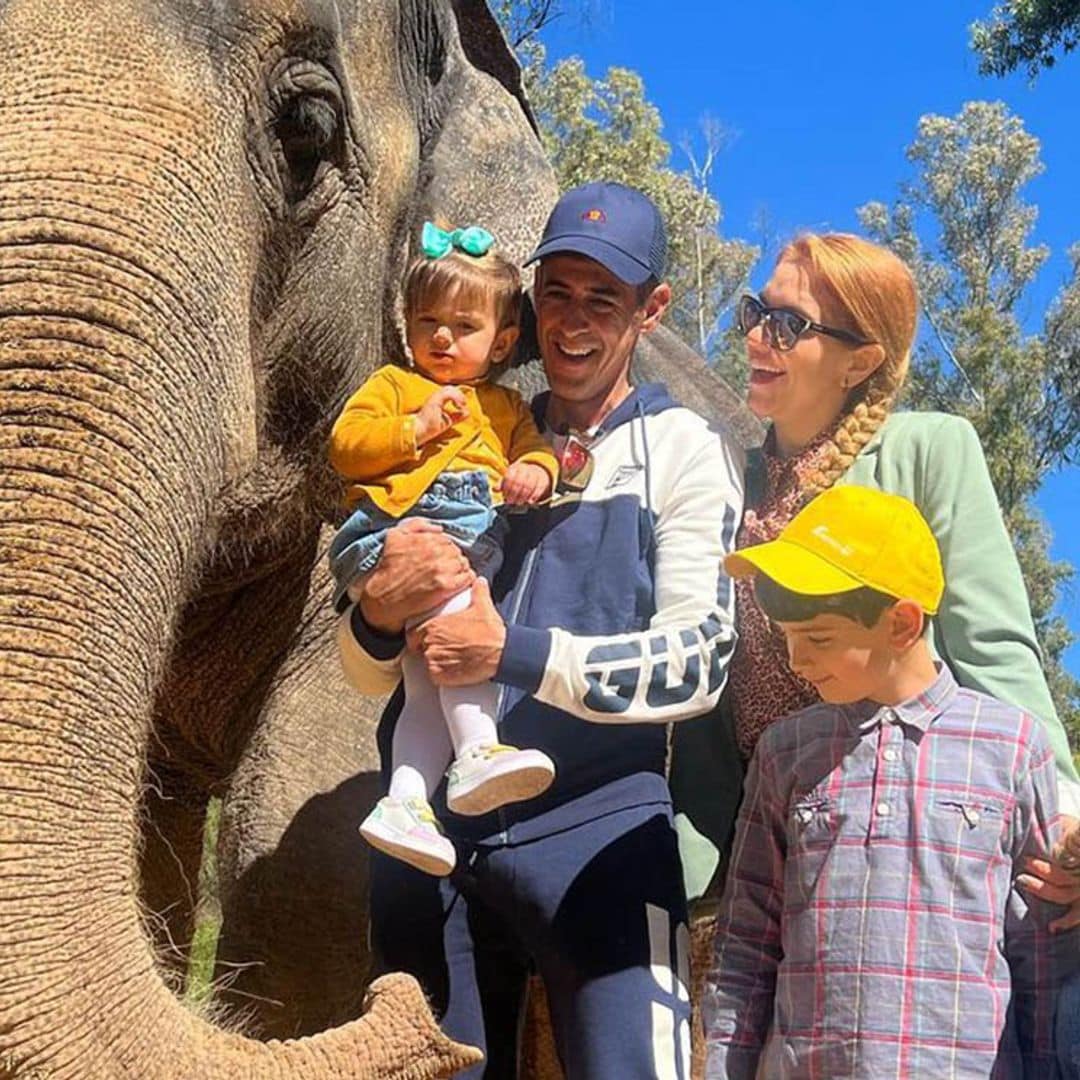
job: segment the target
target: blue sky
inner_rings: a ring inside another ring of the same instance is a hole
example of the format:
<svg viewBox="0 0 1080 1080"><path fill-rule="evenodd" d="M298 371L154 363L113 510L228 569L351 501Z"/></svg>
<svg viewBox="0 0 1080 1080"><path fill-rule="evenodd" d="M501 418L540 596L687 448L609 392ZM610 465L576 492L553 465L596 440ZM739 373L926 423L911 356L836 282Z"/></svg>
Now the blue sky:
<svg viewBox="0 0 1080 1080"><path fill-rule="evenodd" d="M1026 198L1040 208L1033 241L1048 244L1053 254L1025 299L1020 313L1036 331L1043 310L1067 279L1067 247L1080 241L1080 151L1080 51L1067 56L1030 86L1024 72L1006 79L981 77L967 41L970 22L988 15L994 0L910 0L906 3L870 4L848 0L820 3L777 0L766 6L709 0L652 0L565 0L566 13L542 33L550 60L581 55L591 76L602 76L609 66L634 67L644 78L647 95L660 109L669 143L694 134L703 115L715 116L733 135L717 167L713 189L724 209L724 233L758 242L763 218L771 234L785 236L804 228L857 230L856 208L869 200L893 201L899 182L911 174L904 155L922 113L956 114L968 99L1002 100L1041 142L1045 172L1028 186ZM1053 553L1080 567L1080 470L1073 467L1049 479L1038 501L1055 534ZM1080 635L1080 585L1073 585L1061 606L1074 631ZM1067 655L1069 668L1080 677L1080 643ZM677 149L672 160L680 169L686 163ZM768 275L760 266L754 283Z"/></svg>

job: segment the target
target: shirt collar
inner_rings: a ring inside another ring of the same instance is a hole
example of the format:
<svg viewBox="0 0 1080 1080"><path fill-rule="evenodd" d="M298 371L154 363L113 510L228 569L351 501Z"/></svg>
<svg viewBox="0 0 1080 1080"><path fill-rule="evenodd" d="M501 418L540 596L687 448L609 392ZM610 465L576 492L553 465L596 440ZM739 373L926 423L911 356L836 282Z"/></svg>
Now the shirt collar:
<svg viewBox="0 0 1080 1080"><path fill-rule="evenodd" d="M943 662L936 662L937 677L932 684L919 694L894 706L884 706L868 700L861 701L845 707L845 712L859 727L875 726L890 718L925 733L933 721L950 706L958 690L958 685L949 668Z"/></svg>

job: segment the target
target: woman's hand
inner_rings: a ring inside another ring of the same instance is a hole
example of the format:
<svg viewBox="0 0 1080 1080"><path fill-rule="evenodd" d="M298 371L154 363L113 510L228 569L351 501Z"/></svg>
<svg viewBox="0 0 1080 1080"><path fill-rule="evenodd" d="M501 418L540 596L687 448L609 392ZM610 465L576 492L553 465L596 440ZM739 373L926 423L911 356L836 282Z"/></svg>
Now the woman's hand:
<svg viewBox="0 0 1080 1080"><path fill-rule="evenodd" d="M1040 899L1065 906L1068 910L1048 925L1051 932L1060 932L1080 925L1080 834L1080 821L1070 817L1064 817L1062 834L1053 851L1052 862L1042 859L1030 858L1025 861L1026 872L1017 878L1017 885Z"/></svg>

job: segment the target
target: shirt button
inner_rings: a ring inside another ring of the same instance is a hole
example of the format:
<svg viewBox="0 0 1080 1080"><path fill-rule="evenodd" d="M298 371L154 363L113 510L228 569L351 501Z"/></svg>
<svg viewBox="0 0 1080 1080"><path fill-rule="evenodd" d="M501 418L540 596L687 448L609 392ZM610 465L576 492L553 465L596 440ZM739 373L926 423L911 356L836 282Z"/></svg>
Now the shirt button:
<svg viewBox="0 0 1080 1080"><path fill-rule="evenodd" d="M889 816L891 812L891 808L889 804L884 802L882 802L876 805L876 814L883 817Z"/></svg>
<svg viewBox="0 0 1080 1080"><path fill-rule="evenodd" d="M890 748L884 749L883 756L887 762L894 762L898 760L899 754L895 748Z"/></svg>

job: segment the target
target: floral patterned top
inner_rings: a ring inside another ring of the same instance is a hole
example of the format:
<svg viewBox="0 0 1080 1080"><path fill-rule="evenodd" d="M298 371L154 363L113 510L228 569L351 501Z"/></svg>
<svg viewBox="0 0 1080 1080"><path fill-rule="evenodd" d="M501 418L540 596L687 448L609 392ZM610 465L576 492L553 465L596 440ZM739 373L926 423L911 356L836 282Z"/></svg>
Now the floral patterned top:
<svg viewBox="0 0 1080 1080"><path fill-rule="evenodd" d="M749 759L762 732L774 721L821 700L813 686L790 669L784 636L759 606L754 592L752 578L735 581L738 639L729 677L733 705L736 741L743 758ZM809 500L806 478L821 468L832 451L830 444L840 420L794 456L782 459L777 453L774 432L771 428L760 451L749 458L747 469L747 506L737 539L738 548L773 540Z"/></svg>

